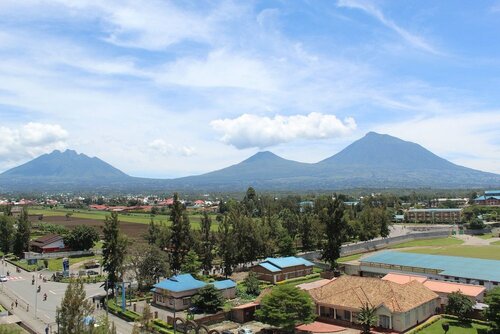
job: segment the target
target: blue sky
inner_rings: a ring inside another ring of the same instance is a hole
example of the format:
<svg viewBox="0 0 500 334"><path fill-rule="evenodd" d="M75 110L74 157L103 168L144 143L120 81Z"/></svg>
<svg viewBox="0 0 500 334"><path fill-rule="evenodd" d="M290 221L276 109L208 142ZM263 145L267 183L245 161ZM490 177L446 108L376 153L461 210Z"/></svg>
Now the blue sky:
<svg viewBox="0 0 500 334"><path fill-rule="evenodd" d="M317 1L192 1L2 0L0 7L0 172L50 150L70 148L102 159L134 176L171 177L201 173L236 163L261 150L270 150L286 158L314 163L334 154L369 131L385 133L418 143L452 162L500 174L500 1L363 1L359 0Z"/></svg>

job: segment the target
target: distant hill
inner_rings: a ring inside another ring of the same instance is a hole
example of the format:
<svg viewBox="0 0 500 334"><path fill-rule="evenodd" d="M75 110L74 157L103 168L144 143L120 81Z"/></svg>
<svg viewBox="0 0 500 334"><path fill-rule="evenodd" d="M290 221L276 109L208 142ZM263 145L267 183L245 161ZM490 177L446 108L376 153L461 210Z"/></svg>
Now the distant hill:
<svg viewBox="0 0 500 334"><path fill-rule="evenodd" d="M174 179L152 179L131 177L98 158L93 158L68 150L64 152L55 151L41 156L25 164L0 174L0 191L12 191L95 190L104 189L110 191L171 191L175 190L190 191L243 191L250 185L262 190L304 191L346 189L351 188L483 188L500 186L500 175L476 170L454 164L436 155L419 145L392 136L370 132L338 153L317 163L303 163L285 159L270 152L260 152L237 164L205 174Z"/></svg>

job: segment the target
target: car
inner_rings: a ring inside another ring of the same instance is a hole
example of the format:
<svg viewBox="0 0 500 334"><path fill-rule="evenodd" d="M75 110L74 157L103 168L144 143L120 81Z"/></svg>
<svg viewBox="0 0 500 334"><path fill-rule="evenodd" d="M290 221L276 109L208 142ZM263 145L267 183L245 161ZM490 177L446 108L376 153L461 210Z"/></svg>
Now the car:
<svg viewBox="0 0 500 334"><path fill-rule="evenodd" d="M224 330L220 333L223 334L235 334L230 330Z"/></svg>
<svg viewBox="0 0 500 334"><path fill-rule="evenodd" d="M192 314L196 314L203 313L203 310L195 306L193 306L188 309L188 312Z"/></svg>
<svg viewBox="0 0 500 334"><path fill-rule="evenodd" d="M96 271L92 270L88 270L87 273L87 275L98 275L100 274Z"/></svg>
<svg viewBox="0 0 500 334"><path fill-rule="evenodd" d="M238 329L238 334L253 334L253 331L252 330L248 328L243 327Z"/></svg>
<svg viewBox="0 0 500 334"><path fill-rule="evenodd" d="M0 282L7 282L8 280L6 276L4 275L0 275Z"/></svg>

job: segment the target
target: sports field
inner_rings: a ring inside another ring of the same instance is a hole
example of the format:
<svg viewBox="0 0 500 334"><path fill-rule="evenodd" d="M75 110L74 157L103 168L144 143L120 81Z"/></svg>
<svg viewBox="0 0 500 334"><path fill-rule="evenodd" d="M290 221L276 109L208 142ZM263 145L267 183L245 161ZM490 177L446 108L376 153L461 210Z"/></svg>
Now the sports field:
<svg viewBox="0 0 500 334"><path fill-rule="evenodd" d="M448 237L444 238L440 238L421 240L415 240L394 245L388 247L394 249L413 247L439 246L441 247L444 246L459 245L464 243L464 241L453 237Z"/></svg>
<svg viewBox="0 0 500 334"><path fill-rule="evenodd" d="M477 246L455 245L450 246L438 247L426 247L410 249L406 250L404 249L399 249L399 251L422 254L443 255L456 256L476 258L496 260L500 260L500 246L496 245L484 246Z"/></svg>

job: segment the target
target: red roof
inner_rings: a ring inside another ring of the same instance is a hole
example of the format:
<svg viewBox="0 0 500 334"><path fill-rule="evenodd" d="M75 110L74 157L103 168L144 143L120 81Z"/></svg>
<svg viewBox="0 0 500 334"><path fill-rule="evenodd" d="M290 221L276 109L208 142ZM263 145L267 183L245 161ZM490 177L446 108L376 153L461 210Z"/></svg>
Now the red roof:
<svg viewBox="0 0 500 334"><path fill-rule="evenodd" d="M305 324L297 326L296 327L297 330L315 333L329 333L340 332L346 330L346 327L339 326L331 324L316 321L309 324Z"/></svg>

